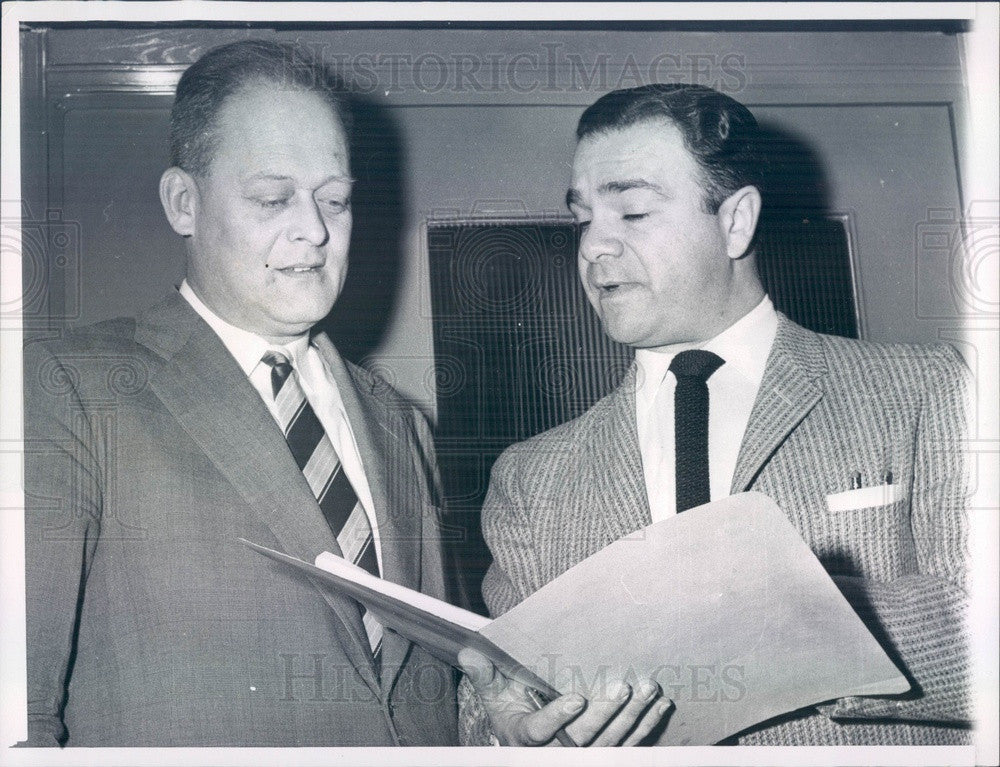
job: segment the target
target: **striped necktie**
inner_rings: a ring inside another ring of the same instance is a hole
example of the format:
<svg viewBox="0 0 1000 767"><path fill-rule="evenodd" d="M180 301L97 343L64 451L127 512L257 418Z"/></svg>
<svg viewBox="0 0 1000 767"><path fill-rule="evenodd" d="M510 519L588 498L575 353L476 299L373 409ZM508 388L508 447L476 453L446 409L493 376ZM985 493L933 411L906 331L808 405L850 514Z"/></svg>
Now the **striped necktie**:
<svg viewBox="0 0 1000 767"><path fill-rule="evenodd" d="M271 380L278 421L295 461L309 484L326 520L337 539L345 558L376 576L380 575L371 524L363 507L345 472L331 441L307 399L289 359L280 352L268 351L261 360L271 367ZM382 626L362 607L362 620L374 658L378 659L383 632Z"/></svg>

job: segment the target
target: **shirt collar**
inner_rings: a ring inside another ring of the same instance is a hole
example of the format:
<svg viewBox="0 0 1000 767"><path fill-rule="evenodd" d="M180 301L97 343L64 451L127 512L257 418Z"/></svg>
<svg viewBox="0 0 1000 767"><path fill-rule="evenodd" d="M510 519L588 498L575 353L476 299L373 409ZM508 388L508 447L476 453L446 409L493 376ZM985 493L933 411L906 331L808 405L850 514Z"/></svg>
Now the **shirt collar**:
<svg viewBox="0 0 1000 767"><path fill-rule="evenodd" d="M701 344L678 344L656 350L648 349L638 349L635 354L638 371L636 394L639 402L651 403L674 357L684 349L699 348L718 354L730 370L736 370L751 386L760 387L768 357L776 335L778 322L777 314L769 297L765 295L756 307L716 336Z"/></svg>
<svg viewBox="0 0 1000 767"><path fill-rule="evenodd" d="M289 356L294 366L298 368L309 344L309 334L305 333L281 345L274 344L256 334L228 323L212 311L195 293L185 278L179 289L179 293L214 331L245 374L249 376L268 350L280 351Z"/></svg>
<svg viewBox="0 0 1000 767"><path fill-rule="evenodd" d="M742 318L717 336L706 343L702 348L717 354L746 378L748 382L758 388L762 381L767 361L777 330L778 323L777 314L770 299L766 296L759 304Z"/></svg>

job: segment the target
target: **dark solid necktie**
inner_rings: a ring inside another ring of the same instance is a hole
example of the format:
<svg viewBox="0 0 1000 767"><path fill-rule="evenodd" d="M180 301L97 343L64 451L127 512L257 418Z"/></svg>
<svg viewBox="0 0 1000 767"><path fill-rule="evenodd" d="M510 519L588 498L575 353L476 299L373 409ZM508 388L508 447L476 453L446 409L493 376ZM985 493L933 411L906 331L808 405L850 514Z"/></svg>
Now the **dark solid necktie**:
<svg viewBox="0 0 1000 767"><path fill-rule="evenodd" d="M698 350L688 350L677 354L671 362L669 369L677 379L674 402L675 430L675 465L676 509L678 513L710 501L708 446L708 428L709 396L707 380L725 361L710 351Z"/></svg>
<svg viewBox="0 0 1000 767"><path fill-rule="evenodd" d="M345 558L376 576L380 575L371 524L332 444L304 393L295 370L286 356L278 352L268 351L261 360L271 367L271 383L280 425L296 463L308 482L331 529L336 537ZM382 626L363 608L362 619L373 654L377 660L383 632Z"/></svg>

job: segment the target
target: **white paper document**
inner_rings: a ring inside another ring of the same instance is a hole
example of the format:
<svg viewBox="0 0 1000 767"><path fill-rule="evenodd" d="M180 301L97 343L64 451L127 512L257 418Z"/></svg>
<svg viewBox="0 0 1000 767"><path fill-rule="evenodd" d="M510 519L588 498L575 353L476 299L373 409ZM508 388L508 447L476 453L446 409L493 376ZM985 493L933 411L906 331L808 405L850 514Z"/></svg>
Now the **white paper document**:
<svg viewBox="0 0 1000 767"><path fill-rule="evenodd" d="M489 656L502 672L549 695L576 691L591 699L608 693L613 679L654 678L676 705L657 741L661 745L708 745L775 716L844 696L905 693L910 686L865 626L781 510L763 493L745 493L692 509L618 540L570 569L493 621L397 584L384 581L330 553L321 554L314 565L248 542L254 549L304 571L364 604L386 626L454 665L461 647L470 646Z"/></svg>
<svg viewBox="0 0 1000 767"><path fill-rule="evenodd" d="M607 679L633 675L654 677L677 706L658 742L663 745L702 745L714 743L749 726L787 712L843 696L906 693L909 684L864 625L782 511L763 493L745 493L692 509L615 542L559 576L479 632L561 691L600 695Z"/></svg>

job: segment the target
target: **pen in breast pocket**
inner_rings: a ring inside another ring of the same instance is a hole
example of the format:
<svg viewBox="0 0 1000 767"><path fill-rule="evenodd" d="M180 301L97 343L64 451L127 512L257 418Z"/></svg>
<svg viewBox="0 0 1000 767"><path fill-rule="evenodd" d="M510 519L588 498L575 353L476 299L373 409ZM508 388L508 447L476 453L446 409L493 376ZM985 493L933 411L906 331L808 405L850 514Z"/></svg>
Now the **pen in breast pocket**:
<svg viewBox="0 0 1000 767"><path fill-rule="evenodd" d="M893 485L893 474L891 470L886 470L883 475L883 484L888 485Z"/></svg>
<svg viewBox="0 0 1000 767"><path fill-rule="evenodd" d="M856 490L861 488L862 476L860 472L855 472L850 478L850 490Z"/></svg>

